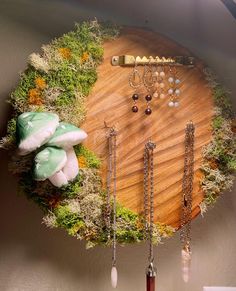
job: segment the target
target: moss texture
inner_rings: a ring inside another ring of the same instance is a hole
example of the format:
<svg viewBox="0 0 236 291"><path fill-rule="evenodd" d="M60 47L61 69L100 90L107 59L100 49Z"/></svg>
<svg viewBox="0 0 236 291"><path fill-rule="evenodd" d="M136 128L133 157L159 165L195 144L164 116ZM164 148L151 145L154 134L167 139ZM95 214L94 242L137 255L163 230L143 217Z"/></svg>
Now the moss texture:
<svg viewBox="0 0 236 291"><path fill-rule="evenodd" d="M78 126L83 122L86 114L85 105L86 97L90 92L97 79L97 66L103 61L103 42L116 37L119 32L118 28L108 23L99 24L96 20L75 25L75 30L65 34L61 37L54 40L49 44L43 46L41 54L34 53L29 56L27 69L21 75L20 82L10 97L10 102L14 110L14 117L8 122L7 135L1 142L1 146L7 149L13 150L17 147L15 135L16 131L16 119L18 115L26 111L51 112L57 113L62 121L68 122ZM10 171L19 176L19 191L38 204L44 213L43 221L49 228L64 228L68 234L80 239L86 239L88 248L98 244L111 245L104 219L105 199L105 194L101 180L99 170L101 162L95 154L83 145L77 145L75 149L80 169L76 180L61 188L54 187L49 181L39 182L33 180L31 171L35 152L26 156L20 157L14 154L9 164ZM142 218L138 215L118 204L117 209L117 241L122 244L140 242L144 237ZM158 243L162 237L170 236L174 230L170 227L158 224L154 229L154 243Z"/></svg>
<svg viewBox="0 0 236 291"><path fill-rule="evenodd" d="M210 205L213 205L224 190L229 190L232 188L236 166L236 137L233 124L234 116L231 103L229 97L229 93L218 83L216 78L210 70L206 68L205 74L210 86L212 89L215 106L214 116L212 122L212 140L203 150L203 163L201 169L203 173L203 178L201 182L202 189L204 190L205 196L203 202L200 204L201 212L204 213Z"/></svg>

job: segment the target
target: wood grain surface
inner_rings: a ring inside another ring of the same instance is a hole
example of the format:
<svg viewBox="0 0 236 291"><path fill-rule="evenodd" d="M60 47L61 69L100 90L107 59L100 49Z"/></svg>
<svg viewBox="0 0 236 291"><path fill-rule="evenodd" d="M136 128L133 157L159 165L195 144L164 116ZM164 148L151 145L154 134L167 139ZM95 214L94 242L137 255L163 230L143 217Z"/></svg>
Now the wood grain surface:
<svg viewBox="0 0 236 291"><path fill-rule="evenodd" d="M184 137L186 124L189 120L193 121L196 127L195 152L195 168L192 217L196 217L200 211L198 206L204 197L199 185L201 174L199 170L202 160L201 155L202 147L211 141L211 119L213 115L213 97L202 72L203 64L197 59L197 65L192 69L182 67L178 68L178 74L181 81L180 87L181 91L179 108L168 108L168 96L164 99L156 99L151 102L153 113L149 116L145 116L144 112L146 105L144 98L146 93L145 88L139 90L141 97L138 102L139 112L135 114L130 111L133 104L131 97L134 91L129 85L128 81L132 68L124 67L115 67L111 65L111 56L129 54L143 56L155 55L163 56L192 55L188 50L163 36L150 31L134 28L125 28L118 39L105 43L104 60L98 70L98 79L92 92L87 100L87 117L82 127L87 131L88 135L86 145L98 155L104 161L101 171L105 186L108 152L104 122L109 126L115 126L118 131L117 146L117 199L123 205L141 214L143 210L143 152L145 143L151 138L157 145L154 155L155 185L154 203L155 207L155 220L178 228L180 224L181 195L184 158Z"/></svg>

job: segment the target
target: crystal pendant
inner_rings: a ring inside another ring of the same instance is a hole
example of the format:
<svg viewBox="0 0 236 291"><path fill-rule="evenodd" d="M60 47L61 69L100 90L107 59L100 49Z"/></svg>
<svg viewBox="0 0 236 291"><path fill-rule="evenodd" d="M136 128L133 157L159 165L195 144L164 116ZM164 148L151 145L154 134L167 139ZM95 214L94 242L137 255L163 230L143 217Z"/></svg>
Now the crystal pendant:
<svg viewBox="0 0 236 291"><path fill-rule="evenodd" d="M147 269L146 272L146 290L149 291L155 291L155 279L157 271L153 264L154 263L150 263L150 264Z"/></svg>
<svg viewBox="0 0 236 291"><path fill-rule="evenodd" d="M183 281L187 283L189 280L190 272L191 256L191 252L188 250L187 250L184 248L181 253L182 257L182 275Z"/></svg>
<svg viewBox="0 0 236 291"><path fill-rule="evenodd" d="M112 266L111 273L111 284L113 288L116 288L117 287L118 275L117 269L116 266Z"/></svg>

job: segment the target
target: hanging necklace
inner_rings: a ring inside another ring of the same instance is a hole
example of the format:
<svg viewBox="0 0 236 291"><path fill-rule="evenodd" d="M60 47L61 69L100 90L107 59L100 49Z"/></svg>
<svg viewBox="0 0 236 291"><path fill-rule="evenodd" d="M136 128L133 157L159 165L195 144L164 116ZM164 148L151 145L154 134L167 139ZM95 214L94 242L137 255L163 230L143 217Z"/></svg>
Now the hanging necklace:
<svg viewBox="0 0 236 291"><path fill-rule="evenodd" d="M182 197L181 220L181 228L180 235L182 246L182 253L181 251L182 259L182 276L184 281L188 283L189 277L190 266L191 260L191 256L190 243L191 239L190 235L191 229L191 222L192 200L193 183L194 175L194 135L195 129L194 125L191 120L187 125L185 131L185 149L184 170L182 186Z"/></svg>
<svg viewBox="0 0 236 291"><path fill-rule="evenodd" d="M111 284L113 288L117 288L118 275L116 265L116 146L117 148L116 142L117 132L114 128L110 128L110 129L107 136L108 138L108 147L109 151L108 164L107 187L107 199L106 203L107 205L106 214L107 212L106 219L106 224L108 231L108 240L110 240L112 235L112 259L111 280ZM111 191L113 190L113 208L112 211L111 210ZM111 220L111 218L111 212L112 212L113 216ZM112 183L113 185L113 189L112 188Z"/></svg>
<svg viewBox="0 0 236 291"><path fill-rule="evenodd" d="M153 235L154 213L154 175L153 156L153 152L157 145L151 141L150 141L145 144L144 155L144 208L145 230L145 234L146 238L149 242L149 247L148 266L146 272L146 285L147 291L155 291L155 285L156 269L154 266L153 242Z"/></svg>

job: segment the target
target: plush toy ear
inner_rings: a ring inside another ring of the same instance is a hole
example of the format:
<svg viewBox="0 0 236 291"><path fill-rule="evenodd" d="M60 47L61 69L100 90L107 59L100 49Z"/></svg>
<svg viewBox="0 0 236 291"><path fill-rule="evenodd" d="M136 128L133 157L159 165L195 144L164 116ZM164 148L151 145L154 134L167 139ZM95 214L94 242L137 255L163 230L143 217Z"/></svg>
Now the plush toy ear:
<svg viewBox="0 0 236 291"><path fill-rule="evenodd" d="M63 122L61 122L53 135L47 143L48 146L56 146L61 147L65 149L69 149L75 145L79 144L80 143L87 138L87 133L83 130L71 124Z"/></svg>
<svg viewBox="0 0 236 291"><path fill-rule="evenodd" d="M47 142L54 133L59 124L59 119L57 115L52 113L38 112L27 112L20 115L17 120L16 132L18 140L19 146L19 155L25 155L35 150Z"/></svg>

